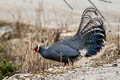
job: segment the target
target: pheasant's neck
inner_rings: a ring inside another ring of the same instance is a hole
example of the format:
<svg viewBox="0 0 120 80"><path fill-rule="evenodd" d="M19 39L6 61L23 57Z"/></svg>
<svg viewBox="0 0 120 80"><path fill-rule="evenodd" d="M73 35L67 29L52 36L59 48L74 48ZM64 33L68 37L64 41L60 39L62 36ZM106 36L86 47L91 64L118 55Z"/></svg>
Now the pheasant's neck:
<svg viewBox="0 0 120 80"><path fill-rule="evenodd" d="M47 56L46 52L47 50L47 49L41 46L38 52L42 55L40 56L42 56L46 58Z"/></svg>

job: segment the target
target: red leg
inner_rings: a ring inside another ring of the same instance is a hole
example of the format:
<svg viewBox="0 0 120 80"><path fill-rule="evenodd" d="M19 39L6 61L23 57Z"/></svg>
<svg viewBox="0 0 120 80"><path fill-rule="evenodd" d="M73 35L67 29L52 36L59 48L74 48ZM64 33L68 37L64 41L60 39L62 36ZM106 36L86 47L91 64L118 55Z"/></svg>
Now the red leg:
<svg viewBox="0 0 120 80"><path fill-rule="evenodd" d="M74 62L70 62L72 63L72 67L74 67Z"/></svg>
<svg viewBox="0 0 120 80"><path fill-rule="evenodd" d="M68 63L64 63L64 66L68 65L66 64Z"/></svg>

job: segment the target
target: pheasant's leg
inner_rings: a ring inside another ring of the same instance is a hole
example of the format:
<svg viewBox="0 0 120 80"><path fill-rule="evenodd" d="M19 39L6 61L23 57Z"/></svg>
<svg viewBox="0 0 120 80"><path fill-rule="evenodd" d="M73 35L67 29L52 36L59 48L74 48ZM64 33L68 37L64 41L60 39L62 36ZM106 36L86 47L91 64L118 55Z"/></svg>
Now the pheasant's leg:
<svg viewBox="0 0 120 80"><path fill-rule="evenodd" d="M64 68L67 64L68 63L64 63Z"/></svg>
<svg viewBox="0 0 120 80"><path fill-rule="evenodd" d="M73 68L74 66L74 60L72 59L71 58L70 62L72 65Z"/></svg>
<svg viewBox="0 0 120 80"><path fill-rule="evenodd" d="M68 66L72 63L68 62Z"/></svg>
<svg viewBox="0 0 120 80"><path fill-rule="evenodd" d="M74 62L71 62L72 66L72 69L76 68L75 67Z"/></svg>
<svg viewBox="0 0 120 80"><path fill-rule="evenodd" d="M74 67L74 62L70 62L72 63L72 67Z"/></svg>

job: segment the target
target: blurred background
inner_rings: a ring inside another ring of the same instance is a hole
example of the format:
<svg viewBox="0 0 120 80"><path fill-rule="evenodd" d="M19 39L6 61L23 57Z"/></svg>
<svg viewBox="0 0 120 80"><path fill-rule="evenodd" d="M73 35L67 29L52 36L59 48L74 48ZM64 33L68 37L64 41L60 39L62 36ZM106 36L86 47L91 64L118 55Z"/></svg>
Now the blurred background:
<svg viewBox="0 0 120 80"><path fill-rule="evenodd" d="M4 77L9 75L14 74L17 72L24 73L31 72L35 73L40 72L50 67L62 65L61 63L51 61L44 59L38 54L33 54L34 52L33 50L35 46L39 43L43 46L47 48L48 47L55 42L69 37L74 35L78 28L80 21L81 16L83 11L88 7L92 6L89 2L88 0L67 0L68 3L72 6L73 10L72 10L65 4L64 0L0 0L0 79L4 78ZM119 29L120 19L120 1L118 0L91 0L96 6L105 18L106 18L107 22L105 22L107 34L107 41L106 45L110 45L103 51L104 55L101 57L108 57L106 61L103 60L101 64L99 61L96 63L94 63L100 65L102 64L111 62L111 56L114 62L117 58L119 58L120 53L118 52L119 48L119 37L120 33ZM105 51L109 48L113 48L114 46L114 49L109 49L111 50ZM107 55L108 52L112 53L111 54L112 55ZM104 58L100 58L99 60L101 59L102 60Z"/></svg>

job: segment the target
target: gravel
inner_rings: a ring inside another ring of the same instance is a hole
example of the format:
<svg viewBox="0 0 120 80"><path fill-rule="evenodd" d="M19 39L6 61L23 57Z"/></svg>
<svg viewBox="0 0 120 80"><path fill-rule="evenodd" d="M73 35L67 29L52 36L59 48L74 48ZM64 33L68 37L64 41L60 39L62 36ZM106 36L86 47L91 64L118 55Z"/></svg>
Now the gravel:
<svg viewBox="0 0 120 80"><path fill-rule="evenodd" d="M118 62L119 63L113 64L106 64L102 66L97 67L93 67L87 66L80 68L71 69L63 73L57 73L59 74L55 73L56 74L51 73L47 74L48 75L42 74L34 74L28 73L24 74L20 73L22 74L16 74L8 78L7 77L4 79L2 80L120 80L120 63ZM50 70L55 70L51 68ZM115 65L117 64L117 66ZM113 66L114 65L116 66Z"/></svg>

